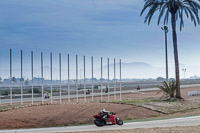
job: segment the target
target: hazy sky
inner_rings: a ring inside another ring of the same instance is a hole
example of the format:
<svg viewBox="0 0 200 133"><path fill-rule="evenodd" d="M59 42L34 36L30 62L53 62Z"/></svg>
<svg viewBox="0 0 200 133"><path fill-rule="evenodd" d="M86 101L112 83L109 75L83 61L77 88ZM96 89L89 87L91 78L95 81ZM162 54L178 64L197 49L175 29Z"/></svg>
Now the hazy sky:
<svg viewBox="0 0 200 133"><path fill-rule="evenodd" d="M6 68L9 63L9 49L12 48L14 52L14 62L19 63L19 53L22 48L26 57L24 62L30 63L30 51L33 50L37 59L39 60L39 55L42 50L48 59L51 51L58 59L58 53L62 53L64 58L68 53L74 58L75 54L78 54L82 59L82 55L86 55L88 61L92 55L96 60L100 60L101 56L105 58L109 57L118 59L121 58L123 62L144 62L157 67L165 67L164 40L164 33L160 27L164 25L157 26L157 18L154 17L150 26L143 23L145 16L139 17L144 4L144 0L0 0L0 44L2 53L1 64L2 68ZM200 59L200 36L200 27L194 28L193 24L186 20L185 23L185 28L180 32L177 28L178 39L179 59L182 64L189 66L200 66L199 57ZM169 25L168 43L169 51L169 66L174 66L171 30L171 26ZM190 74L195 76L195 73Z"/></svg>

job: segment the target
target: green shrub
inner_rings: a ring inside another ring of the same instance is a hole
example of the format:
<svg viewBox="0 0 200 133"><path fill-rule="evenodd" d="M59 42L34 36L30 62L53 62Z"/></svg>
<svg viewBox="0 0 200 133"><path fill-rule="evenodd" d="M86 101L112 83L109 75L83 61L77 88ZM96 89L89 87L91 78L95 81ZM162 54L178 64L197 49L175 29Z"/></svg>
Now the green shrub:
<svg viewBox="0 0 200 133"><path fill-rule="evenodd" d="M171 98L175 98L175 93L177 86L175 81L173 80L174 81L169 81L168 84L165 80L163 83L163 86L159 86L158 88L162 90L161 91L165 94L164 95L170 98L171 100Z"/></svg>
<svg viewBox="0 0 200 133"><path fill-rule="evenodd" d="M33 93L41 93L41 91L37 88L33 88ZM30 89L29 88L28 93L32 93L32 89Z"/></svg>
<svg viewBox="0 0 200 133"><path fill-rule="evenodd" d="M1 95L8 95L9 93L9 91L7 90L3 90L2 92L1 90Z"/></svg>

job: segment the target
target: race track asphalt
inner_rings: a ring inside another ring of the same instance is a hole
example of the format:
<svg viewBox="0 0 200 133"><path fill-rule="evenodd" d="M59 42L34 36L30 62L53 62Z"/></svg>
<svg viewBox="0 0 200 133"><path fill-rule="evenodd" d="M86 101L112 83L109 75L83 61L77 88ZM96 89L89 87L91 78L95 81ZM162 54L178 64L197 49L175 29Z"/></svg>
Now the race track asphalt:
<svg viewBox="0 0 200 133"><path fill-rule="evenodd" d="M157 120L148 121L136 122L132 122L124 123L124 125L120 126L116 125L100 127L96 127L95 125L75 126L61 127L41 128L25 129L8 130L4 130L0 131L0 133L43 133L68 132L87 131L91 131L110 130L119 130L128 129L145 128L149 128L162 127L166 127L185 126L196 126L200 125L200 116L192 116L190 117L186 117L169 119Z"/></svg>

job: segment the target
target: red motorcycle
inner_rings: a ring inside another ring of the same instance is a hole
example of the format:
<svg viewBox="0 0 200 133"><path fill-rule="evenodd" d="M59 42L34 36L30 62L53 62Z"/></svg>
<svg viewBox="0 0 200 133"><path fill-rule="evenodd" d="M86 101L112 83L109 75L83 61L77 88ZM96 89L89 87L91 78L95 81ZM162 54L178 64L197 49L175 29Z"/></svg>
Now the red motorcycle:
<svg viewBox="0 0 200 133"><path fill-rule="evenodd" d="M110 112L108 116L108 118L103 118L103 115L102 117L101 112L99 112L99 113L93 116L95 118L94 123L96 126L100 127L106 125L115 125L115 124L119 125L123 125L123 121L115 114L117 113Z"/></svg>

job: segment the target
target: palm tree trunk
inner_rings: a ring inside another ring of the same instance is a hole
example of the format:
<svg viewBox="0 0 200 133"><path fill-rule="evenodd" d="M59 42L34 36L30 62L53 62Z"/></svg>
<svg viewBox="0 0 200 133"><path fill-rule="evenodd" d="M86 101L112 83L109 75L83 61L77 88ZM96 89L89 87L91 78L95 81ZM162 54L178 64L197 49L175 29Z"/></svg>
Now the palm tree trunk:
<svg viewBox="0 0 200 133"><path fill-rule="evenodd" d="M176 27L176 23L175 14L172 13L171 16L172 31L173 42L174 54L175 67L176 79L176 87L177 85L176 92L176 98L181 99L180 85L179 70L179 65L178 56L177 41Z"/></svg>

